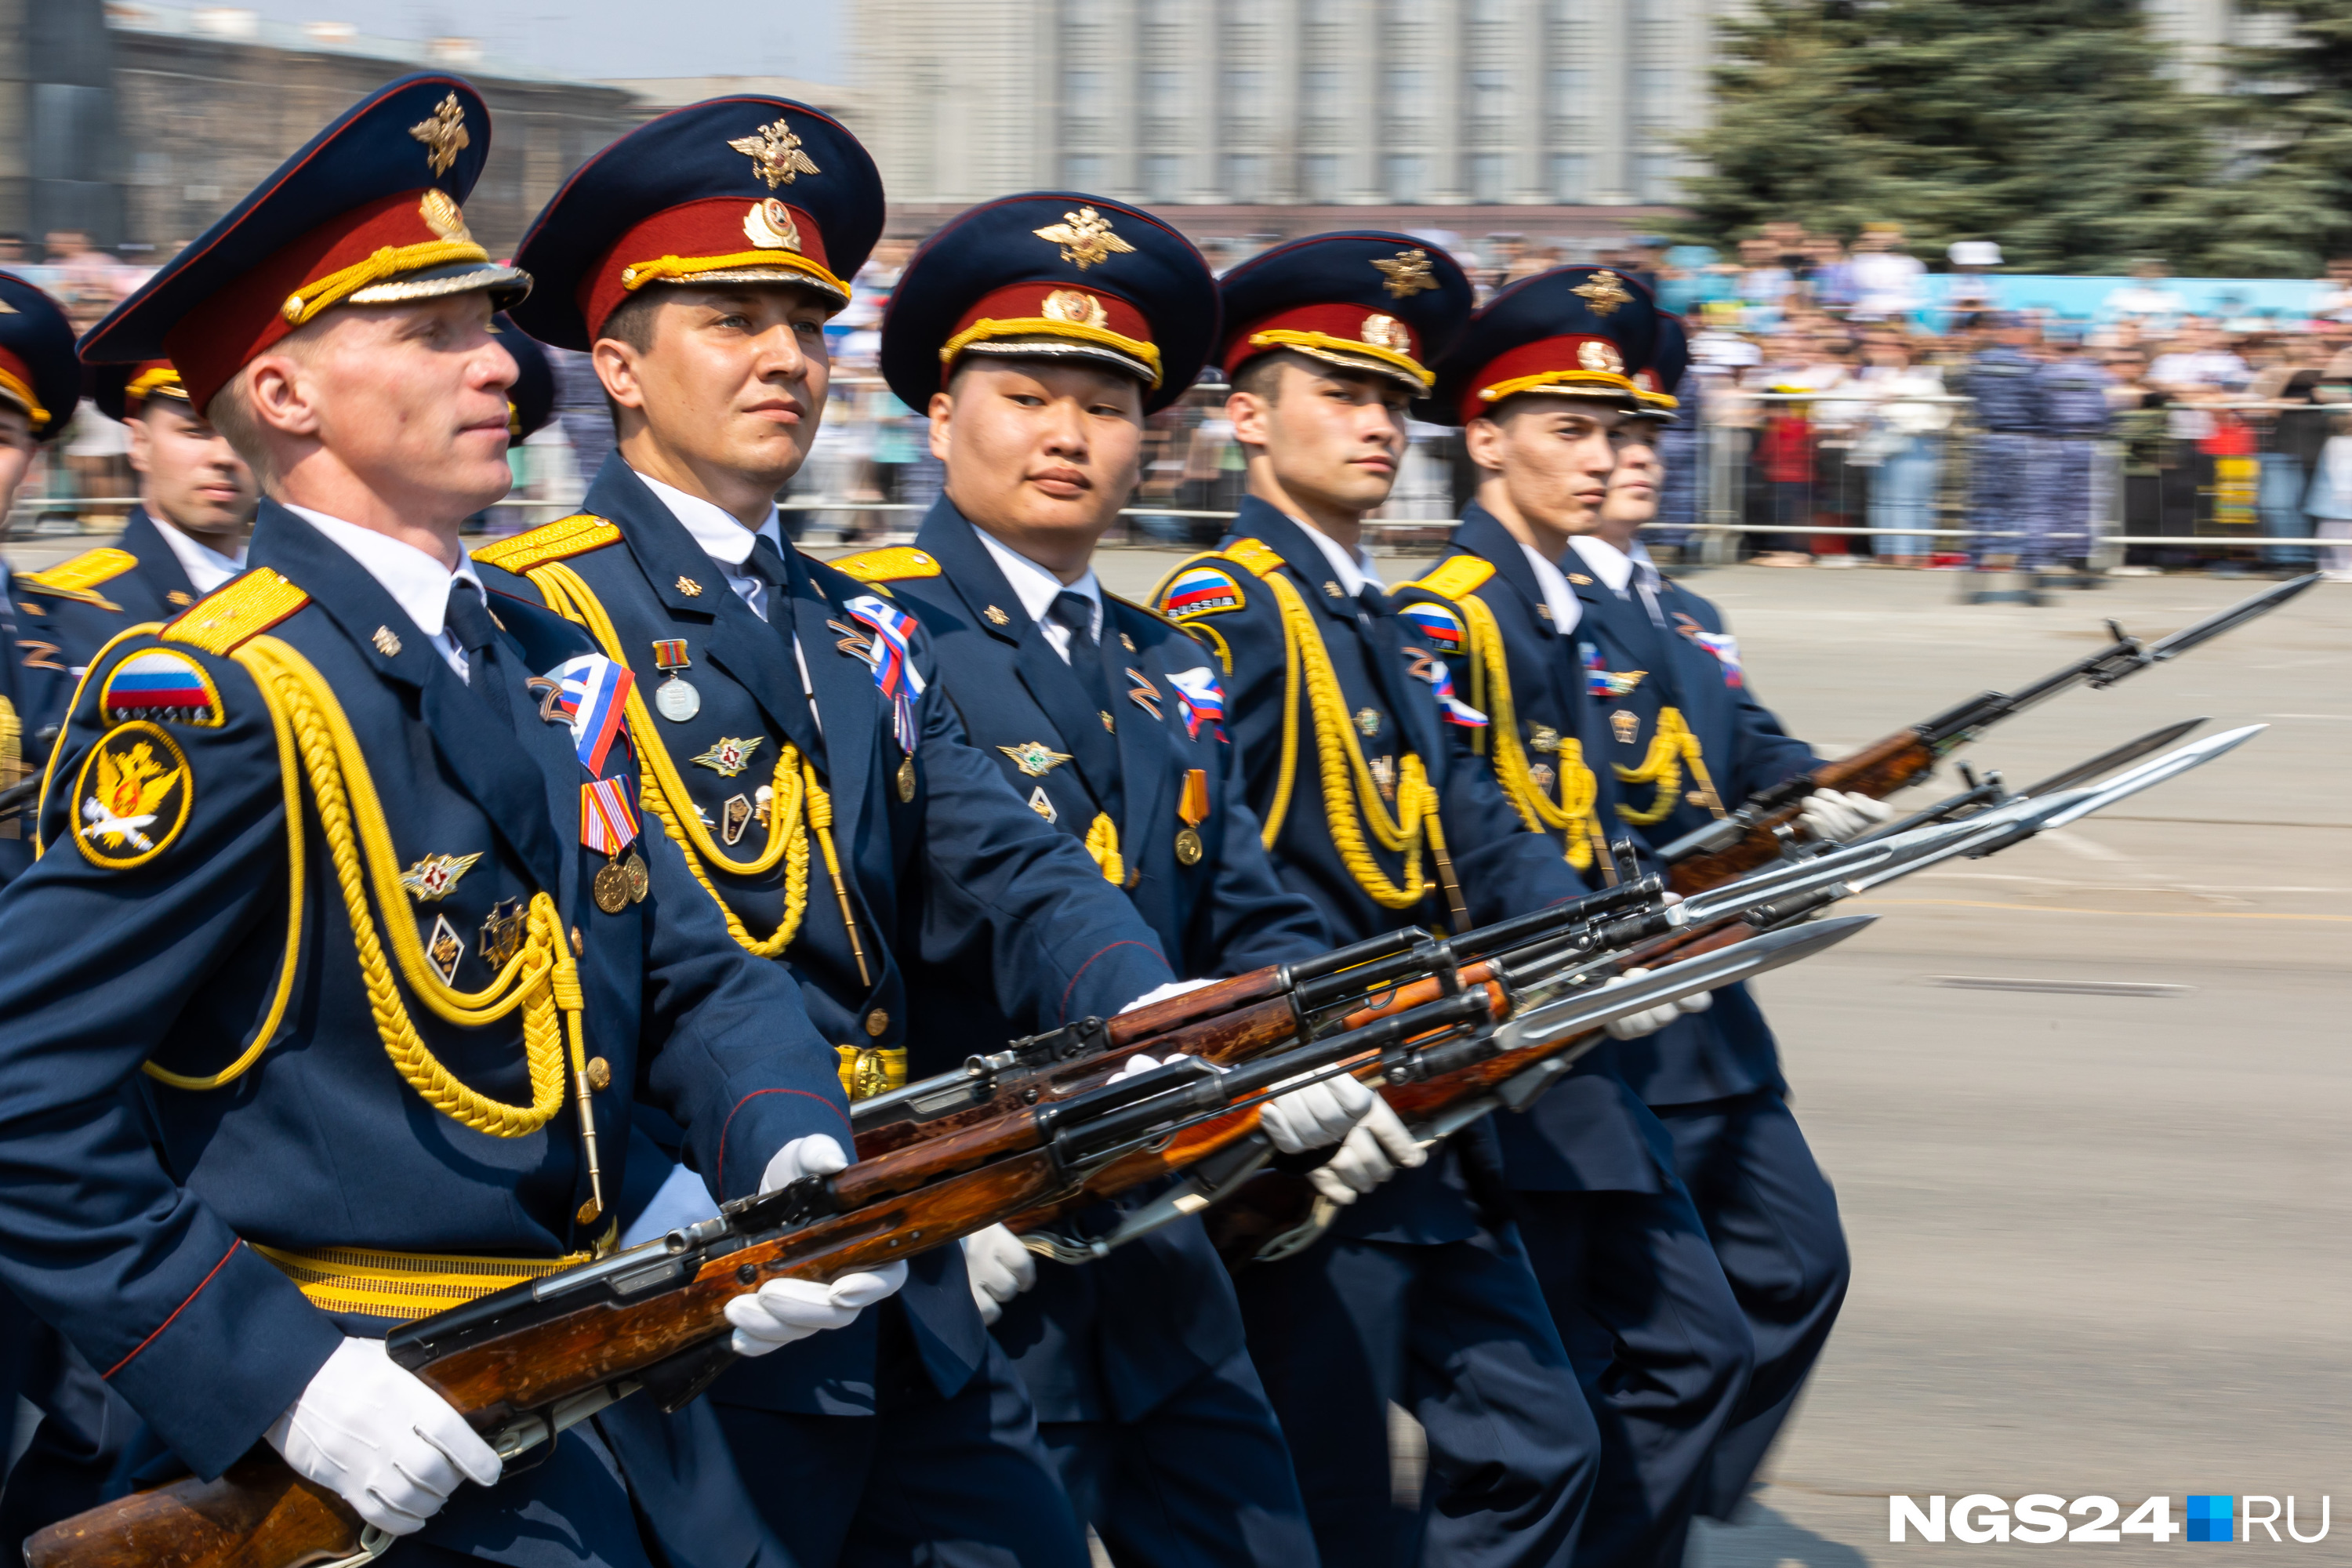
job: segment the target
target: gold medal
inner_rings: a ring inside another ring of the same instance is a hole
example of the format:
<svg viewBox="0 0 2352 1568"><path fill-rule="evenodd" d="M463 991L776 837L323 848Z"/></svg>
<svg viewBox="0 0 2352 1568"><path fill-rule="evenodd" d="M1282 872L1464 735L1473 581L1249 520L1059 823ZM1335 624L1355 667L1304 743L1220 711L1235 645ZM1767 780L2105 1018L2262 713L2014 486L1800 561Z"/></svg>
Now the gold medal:
<svg viewBox="0 0 2352 1568"><path fill-rule="evenodd" d="M1199 824L1206 820L1211 810L1206 770L1187 770L1179 800L1178 815L1184 825L1174 838L1175 856L1181 866L1188 868L1197 865L1204 856L1203 842L1197 830Z"/></svg>
<svg viewBox="0 0 2352 1568"><path fill-rule="evenodd" d="M1199 863L1204 853L1202 842L1196 829L1188 826L1181 830L1176 837L1174 845L1176 857L1181 864L1189 868Z"/></svg>
<svg viewBox="0 0 2352 1568"><path fill-rule="evenodd" d="M642 902L648 894L650 882L648 868L639 853L632 849L625 860L620 862L627 898L632 902Z"/></svg>
<svg viewBox="0 0 2352 1568"><path fill-rule="evenodd" d="M917 786L917 774L912 759L910 754L903 759L896 775L896 785L898 797L901 803L911 803L915 796Z"/></svg>
<svg viewBox="0 0 2352 1568"><path fill-rule="evenodd" d="M593 896L599 909L608 914L616 914L622 911L629 902L629 878L616 858L598 869L593 880Z"/></svg>

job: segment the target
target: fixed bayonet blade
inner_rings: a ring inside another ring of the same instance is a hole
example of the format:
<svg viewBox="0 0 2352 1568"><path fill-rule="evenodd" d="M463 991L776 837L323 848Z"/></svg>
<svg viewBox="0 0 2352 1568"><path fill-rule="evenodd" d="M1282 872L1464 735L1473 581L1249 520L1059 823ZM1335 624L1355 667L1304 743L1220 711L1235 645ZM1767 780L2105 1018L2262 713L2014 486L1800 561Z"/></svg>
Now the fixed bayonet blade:
<svg viewBox="0 0 2352 1568"><path fill-rule="evenodd" d="M1546 1044L1703 990L1711 990L1814 955L1843 941L1875 921L1875 916L1850 916L1815 921L1749 938L1719 950L1668 964L1641 978L1591 989L1527 1011L1496 1029L1496 1047L1503 1051Z"/></svg>
<svg viewBox="0 0 2352 1568"><path fill-rule="evenodd" d="M2201 643L2275 609L2321 581L2324 574L2315 571L2268 588L2146 647L2147 662L2157 662L2175 658ZM2094 678L2095 686L2109 683Z"/></svg>
<svg viewBox="0 0 2352 1568"><path fill-rule="evenodd" d="M2131 768L2091 790L2082 792L2081 797L2035 822L2036 831L2062 826L2125 798L2217 759L2268 728L2266 724L2254 724L2210 736Z"/></svg>
<svg viewBox="0 0 2352 1568"><path fill-rule="evenodd" d="M2060 772L2019 792L2023 796L2041 797L2085 784L2174 744L2209 721L2203 716L2168 725Z"/></svg>

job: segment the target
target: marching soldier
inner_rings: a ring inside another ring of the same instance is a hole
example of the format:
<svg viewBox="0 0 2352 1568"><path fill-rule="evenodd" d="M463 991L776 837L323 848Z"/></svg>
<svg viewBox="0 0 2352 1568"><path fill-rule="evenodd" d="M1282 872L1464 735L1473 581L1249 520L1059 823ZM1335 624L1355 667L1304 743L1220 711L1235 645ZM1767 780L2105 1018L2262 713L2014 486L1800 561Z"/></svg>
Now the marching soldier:
<svg viewBox="0 0 2352 1568"><path fill-rule="evenodd" d="M492 304L529 287L471 238L461 206L489 150L482 101L456 78L421 74L386 84L339 118L89 334L92 362L173 361L194 409L226 432L265 487L245 573L169 623L119 638L84 679L45 785L42 856L0 910L0 1136L18 1176L1 1212L7 1284L62 1331L187 1468L213 1477L260 1444L425 1561L478 1554L511 1563L714 1562L704 1542L756 1516L713 1475L693 1530L648 1508L644 1540L604 1416L572 1428L513 1478L461 1416L383 1349L396 1324L562 1268L611 1247L638 1096L673 1118L723 1193L744 1196L797 1177L847 1126L831 1053L783 975L739 955L672 845L638 830L635 754L606 721L616 673L567 622L511 599L491 611L457 536L460 519L504 492L511 360L489 331ZM903 1268L753 1293L729 1304L742 1354L846 1322L903 1279ZM583 693L577 721L535 689L569 683Z"/></svg>
<svg viewBox="0 0 2352 1568"><path fill-rule="evenodd" d="M1343 943L1410 923L1455 930L1580 895L1585 886L1554 847L1524 832L1485 763L1447 732L1486 723L1453 689L1423 625L1396 612L1361 551L1361 518L1387 499L1405 445L1405 410L1470 312L1472 291L1458 265L1404 235L1363 233L1318 236L1273 248L1223 278L1223 363L1234 384L1227 411L1247 459L1249 495L1223 546L1183 563L1157 590L1157 605L1216 651L1251 802L1283 883L1312 898ZM1237 1280L1252 1350L1291 1447L1324 1562L1394 1562L1415 1545L1424 1561L1480 1563L1567 1562L1592 1484L1599 1436L1519 1244L1501 1211L1492 1128L1477 1123L1426 1162L1383 1102L1373 1109L1365 1141L1413 1170L1345 1210L1324 1242L1286 1261L1253 1264ZM1391 1507L1385 1411L1392 1399L1419 1416L1430 1442L1429 1494L1417 1516ZM1631 1099L1612 1085L1617 1115L1631 1118Z"/></svg>
<svg viewBox="0 0 2352 1568"><path fill-rule="evenodd" d="M21 580L22 597L70 669L84 668L107 641L131 626L170 619L241 572L258 494L251 470L227 440L190 403L179 374L167 359L94 367L95 402L101 412L128 425L131 437L130 461L139 479L139 497L118 539Z"/></svg>
<svg viewBox="0 0 2352 1568"><path fill-rule="evenodd" d="M1752 1372L1708 1450L1696 1500L1701 1513L1729 1519L1791 1408L1841 1308L1851 1269L1833 1195L1790 1110L1773 1035L1744 984L1723 987L1706 1014L1619 1049L1623 1073L1671 1135L1675 1170L1695 1204L1747 1330ZM1674 385L1687 358L1678 323L1664 317L1646 374L1636 375L1640 417L1590 531L1572 537L1570 581L1579 598L1578 659L1607 729L1591 756L1608 760L1619 817L1659 846L1721 816L1730 805L1819 762L1757 700L1736 640L1714 605L1659 573L1638 543L1638 531L1655 512L1660 474L1652 433L1673 413L1660 388ZM1843 841L1889 817L1891 808L1864 795L1816 790L1803 804L1803 829L1819 841Z"/></svg>
<svg viewBox="0 0 2352 1568"><path fill-rule="evenodd" d="M42 290L13 274L0 272L0 523L4 523L37 451L64 429L79 399L81 371L74 353L72 330L60 308ZM0 563L0 790L24 784L39 772L70 693L70 679L56 641L42 631L33 605L14 592L23 584ZM0 884L14 881L33 859L30 802L0 816Z"/></svg>
<svg viewBox="0 0 2352 1568"><path fill-rule="evenodd" d="M746 95L683 108L643 125L587 163L536 219L517 257L540 282L515 319L541 341L591 354L614 411L616 448L585 497L586 510L481 552L500 580L587 626L604 655L635 676L626 729L646 772L643 802L738 946L795 981L853 1098L903 1085L916 1042L950 1064L1004 1043L982 1019L938 1019L936 1039L911 1021L918 997L935 982L988 995L1019 1035L1116 1012L1171 981L1156 938L1080 847L1023 805L937 693L938 657L914 618L873 587L784 546L772 498L805 458L825 405L824 328L882 228L883 193L870 157L838 123L796 101ZM768 1521L798 1561L995 1552L1030 1563L1084 1563L1086 1549L1037 1442L1025 1395L977 1313L960 1250L922 1254L904 1297L850 1332L722 1378L710 1395L742 1468L775 1478L758 1491ZM709 1207L691 1172L677 1179L678 1218ZM660 1205L631 1235L674 1222Z"/></svg>
<svg viewBox="0 0 2352 1568"><path fill-rule="evenodd" d="M1276 881L1234 766L1222 677L1213 654L1165 617L1103 591L1089 559L1139 478L1144 417L1181 396L1215 345L1216 283L1192 246L1142 211L1098 197L1051 194L992 202L953 221L929 240L899 279L882 332L882 368L901 402L929 411L946 486L913 543L836 561L852 576L885 584L930 634L947 695L971 737L1032 810L1090 852L1107 881L1125 891L1180 973L1202 980L1311 957L1330 946L1316 905ZM1281 1434L1249 1358L1233 1288L1195 1219L1186 1218L1083 1268L1034 1270L1017 1242L996 1227L1012 1284L1036 1281L993 1324L1036 1405L1040 1431L1074 1505L1120 1563L1312 1564L1315 1550ZM1370 1107L1370 1092L1347 1079L1288 1095L1266 1109L1265 1124L1287 1152L1338 1138ZM958 1017L988 1017L995 1033L1011 1032L986 994L943 986L917 1001L918 1041L955 1039ZM1328 1168L1310 1178L1351 1200L1356 1193ZM1119 1217L1108 1205L1090 1229Z"/></svg>
<svg viewBox="0 0 2352 1568"><path fill-rule="evenodd" d="M1454 683L1492 721L1474 736L1526 829L1546 836L1573 868L1610 869L1610 840L1623 832L1606 706L1587 690L1596 678L1579 655L1593 580L1571 547L1574 535L1597 527L1604 500L1641 484L1645 505L1654 510L1656 477L1643 411L1674 404L1654 389L1682 367L1653 357L1661 335L1680 342L1679 323L1655 311L1648 289L1608 268L1570 268L1541 274L1502 291L1477 312L1439 374L1431 412L1462 424L1480 487L1438 566L1398 594L1405 616L1426 626L1433 647L1455 665ZM1524 1240L1601 1426L1603 1459L1576 1560L1595 1564L1677 1564L1706 1486L1710 1453L1748 1388L1750 1337L1657 1117L1636 1106L1637 1139L1601 1139L1591 1097L1624 1089L1621 1074L1688 1045L1707 1022L1690 1018L1641 1041L1596 1052L1523 1115L1498 1119L1506 1172ZM1630 689L1646 676L1610 676Z"/></svg>

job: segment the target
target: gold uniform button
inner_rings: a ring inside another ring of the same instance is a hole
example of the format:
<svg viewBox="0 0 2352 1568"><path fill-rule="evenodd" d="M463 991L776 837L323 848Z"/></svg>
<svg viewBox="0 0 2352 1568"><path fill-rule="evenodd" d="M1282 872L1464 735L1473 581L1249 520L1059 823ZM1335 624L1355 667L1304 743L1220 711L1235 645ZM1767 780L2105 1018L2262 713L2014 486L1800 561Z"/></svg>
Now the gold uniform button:
<svg viewBox="0 0 2352 1568"><path fill-rule="evenodd" d="M603 1092L611 1087L613 1077L609 1062L604 1058L598 1057L590 1059L586 1065L586 1076L590 1088L596 1092Z"/></svg>
<svg viewBox="0 0 2352 1568"><path fill-rule="evenodd" d="M572 948L576 957L584 952L584 943L580 928L576 924L571 928L570 936Z"/></svg>
<svg viewBox="0 0 2352 1568"><path fill-rule="evenodd" d="M880 1037L889 1026L889 1016L885 1009L876 1008L868 1013L864 1021L865 1030L870 1037Z"/></svg>

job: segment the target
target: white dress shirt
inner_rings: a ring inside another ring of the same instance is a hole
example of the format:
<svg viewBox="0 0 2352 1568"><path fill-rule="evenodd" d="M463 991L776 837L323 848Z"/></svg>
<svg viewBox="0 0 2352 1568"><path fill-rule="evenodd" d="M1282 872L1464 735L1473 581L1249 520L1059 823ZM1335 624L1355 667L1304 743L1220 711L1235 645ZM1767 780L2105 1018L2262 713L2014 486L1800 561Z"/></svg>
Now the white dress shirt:
<svg viewBox="0 0 2352 1568"><path fill-rule="evenodd" d="M385 590L461 679L467 679L469 665L464 650L445 624L449 595L457 581L465 581L480 593L482 584L463 547L459 546L459 564L454 573L433 555L383 533L305 508L289 505L287 510L304 520L347 553Z"/></svg>
<svg viewBox="0 0 2352 1568"><path fill-rule="evenodd" d="M730 586L763 622L770 619L766 581L746 568L759 536L765 536L782 553L784 550L778 512L772 503L758 528L746 528L741 521L713 502L688 493L638 472L635 477L663 503L718 567ZM804 651L795 630L793 650L803 692L820 735L824 728L815 700Z"/></svg>
<svg viewBox="0 0 2352 1568"><path fill-rule="evenodd" d="M689 494L640 473L637 479L660 500L721 571L730 587L762 621L769 619L764 579L746 569L758 536L765 535L781 552L784 550L778 514L772 504L757 528L747 528L740 521L713 502Z"/></svg>
<svg viewBox="0 0 2352 1568"><path fill-rule="evenodd" d="M1639 595L1653 624L1663 628L1666 620L1655 596L1663 578L1643 545L1636 542L1630 554L1597 537L1579 535L1570 541L1580 557L1600 580L1622 599Z"/></svg>
<svg viewBox="0 0 2352 1568"><path fill-rule="evenodd" d="M219 552L151 510L149 515L186 574L198 596L204 596L241 573L245 567L246 547L241 545L234 558Z"/></svg>
<svg viewBox="0 0 2352 1568"><path fill-rule="evenodd" d="M1328 535L1302 520L1293 518L1308 538L1314 542L1325 557L1349 596L1354 599L1367 584L1387 591L1373 567L1370 556L1360 547L1352 554Z"/></svg>
<svg viewBox="0 0 2352 1568"><path fill-rule="evenodd" d="M1065 584L1046 568L1013 551L974 524L974 531L1004 574L1012 590L1052 648L1067 663L1070 658L1068 628L1046 616L1058 594L1070 591L1087 599L1092 610L1088 634L1099 643L1106 614L1097 576L1090 567L1076 583Z"/></svg>
<svg viewBox="0 0 2352 1568"><path fill-rule="evenodd" d="M1580 604L1557 564L1522 542L1521 547L1530 564L1549 610L1549 617L1554 632L1564 636L1572 631L1580 619Z"/></svg>

